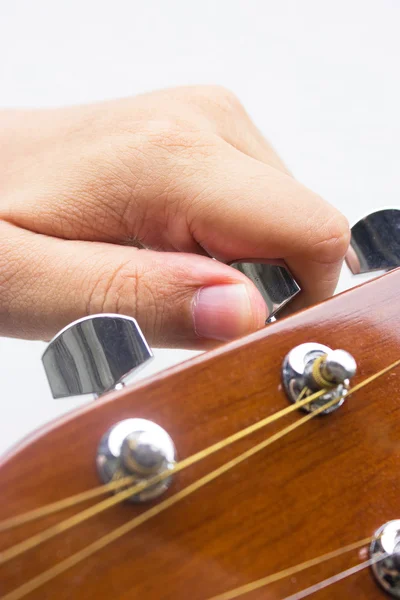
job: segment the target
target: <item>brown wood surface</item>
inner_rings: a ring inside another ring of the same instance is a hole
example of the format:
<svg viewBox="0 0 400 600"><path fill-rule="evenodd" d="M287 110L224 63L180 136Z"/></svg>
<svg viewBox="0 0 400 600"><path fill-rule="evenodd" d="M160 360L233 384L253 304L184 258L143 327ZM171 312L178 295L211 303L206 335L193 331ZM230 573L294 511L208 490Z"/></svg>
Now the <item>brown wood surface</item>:
<svg viewBox="0 0 400 600"><path fill-rule="evenodd" d="M29 600L144 599L201 600L369 536L385 521L400 517L400 368L356 394L331 416L318 417L204 488L30 595ZM98 485L95 464L96 447L103 433L113 424L127 417L145 417L162 425L173 437L181 459L288 405L280 381L281 360L293 346L310 340L351 351L358 361L357 383L400 357L400 309L398 301L400 270L275 324L258 333L187 362L123 392L110 395L41 431L3 460L0 471L0 520ZM0 568L0 596L146 509L126 504L115 507ZM365 557L364 551L356 551L243 597L247 600L282 598L357 563ZM175 476L169 495L303 415L297 412ZM384 597L368 570L364 571L311 596L318 600L352 598L363 600ZM84 508L85 504L0 535L0 550Z"/></svg>

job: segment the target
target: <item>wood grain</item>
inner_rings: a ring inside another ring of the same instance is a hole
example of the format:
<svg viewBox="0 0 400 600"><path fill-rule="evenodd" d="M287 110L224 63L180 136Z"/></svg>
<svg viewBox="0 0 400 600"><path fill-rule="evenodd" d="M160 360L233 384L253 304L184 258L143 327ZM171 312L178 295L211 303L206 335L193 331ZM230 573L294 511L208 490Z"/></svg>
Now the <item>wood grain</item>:
<svg viewBox="0 0 400 600"><path fill-rule="evenodd" d="M333 415L317 418L154 519L30 595L29 600L103 599L201 600L348 544L373 534L382 523L399 516L400 478L400 369L354 395ZM354 382L358 382L400 357L400 310L398 302L400 270L267 327L263 331L196 358L118 394L112 394L46 428L4 458L0 468L0 520L98 485L94 461L97 445L103 433L118 420L135 416L155 420L172 435L181 459L287 406L280 379L281 359L294 345L311 340L352 351L360 367ZM146 509L125 503L112 509L0 568L0 596L4 594ZM365 554L357 551L247 595L245 599L280 599L359 562ZM176 476L169 495L300 417L297 412ZM376 584L368 570L313 595L317 600L352 598L363 600L385 597ZM1 550L77 511L76 507L0 535Z"/></svg>

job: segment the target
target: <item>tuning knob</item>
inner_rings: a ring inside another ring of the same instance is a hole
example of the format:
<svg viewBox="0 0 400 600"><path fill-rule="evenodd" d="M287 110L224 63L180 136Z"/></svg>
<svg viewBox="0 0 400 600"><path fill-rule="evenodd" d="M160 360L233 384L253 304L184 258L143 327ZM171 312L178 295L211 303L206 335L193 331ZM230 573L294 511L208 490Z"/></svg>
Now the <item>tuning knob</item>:
<svg viewBox="0 0 400 600"><path fill-rule="evenodd" d="M400 266L400 209L383 209L370 214L358 221L351 229L351 244L346 258L346 262L353 274L368 273L378 270L383 270L387 271Z"/></svg>
<svg viewBox="0 0 400 600"><path fill-rule="evenodd" d="M269 317L267 321L274 320L275 315L300 292L300 287L287 268L287 267L281 264L271 264L249 261L231 262L231 266L247 276L255 285L261 294L268 308Z"/></svg>
<svg viewBox="0 0 400 600"><path fill-rule="evenodd" d="M127 377L150 360L153 355L135 319L114 314L101 314L80 319L72 323L62 330L51 340L42 357L43 364L53 397L60 398L77 395L90 394L100 395L108 391L122 387Z"/></svg>
<svg viewBox="0 0 400 600"><path fill-rule="evenodd" d="M285 391L290 401L295 403L319 390L327 389L325 393L317 399L302 407L305 412L313 412L318 410L324 405L332 400L337 399L337 403L324 410L322 414L328 414L338 409L344 402L349 388L350 380L355 375L357 368L356 362L352 355L343 350L334 350L324 345L313 342L307 342L294 347L285 357L282 366L282 378Z"/></svg>

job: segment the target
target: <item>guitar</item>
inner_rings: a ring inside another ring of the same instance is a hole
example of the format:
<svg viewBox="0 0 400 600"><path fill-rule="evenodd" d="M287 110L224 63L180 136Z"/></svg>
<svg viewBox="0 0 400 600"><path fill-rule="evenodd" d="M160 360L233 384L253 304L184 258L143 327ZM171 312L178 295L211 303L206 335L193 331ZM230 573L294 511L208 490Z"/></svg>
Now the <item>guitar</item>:
<svg viewBox="0 0 400 600"><path fill-rule="evenodd" d="M299 599L309 596L318 600L346 598L366 600L400 596L400 503L400 309L398 301L400 273L398 269L320 304L271 324L261 331L202 355L137 384L105 393L98 400L39 430L0 461L0 596L3 600L126 599L158 600ZM143 339L140 346L144 359L150 354ZM63 374L65 385L74 380L69 371Z"/></svg>

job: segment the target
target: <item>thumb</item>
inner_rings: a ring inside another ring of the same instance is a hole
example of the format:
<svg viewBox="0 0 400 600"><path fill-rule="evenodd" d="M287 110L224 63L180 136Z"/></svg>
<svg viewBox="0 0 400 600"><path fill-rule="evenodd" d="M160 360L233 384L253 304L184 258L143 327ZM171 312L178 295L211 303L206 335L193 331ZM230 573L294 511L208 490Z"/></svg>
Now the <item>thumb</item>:
<svg viewBox="0 0 400 600"><path fill-rule="evenodd" d="M180 253L165 253L103 243L63 240L33 233L3 222L0 226L1 249L0 254L0 310L3 335L48 339L69 322L86 315L104 312L114 312L132 316L137 319L150 344L156 345L200 348L210 345L210 340L226 341L242 336L263 326L267 315L267 308L259 292L245 276L232 268L207 257Z"/></svg>

